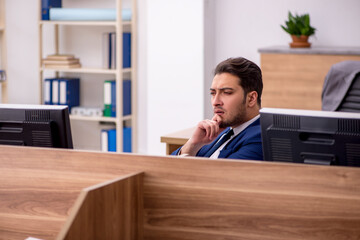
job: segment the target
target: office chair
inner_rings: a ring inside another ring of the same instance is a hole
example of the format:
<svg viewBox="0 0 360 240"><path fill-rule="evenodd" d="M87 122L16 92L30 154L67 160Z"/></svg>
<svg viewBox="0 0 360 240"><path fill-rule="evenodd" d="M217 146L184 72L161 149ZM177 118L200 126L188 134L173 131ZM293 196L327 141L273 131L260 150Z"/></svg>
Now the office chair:
<svg viewBox="0 0 360 240"><path fill-rule="evenodd" d="M357 74L354 79L351 85L341 103L337 109L336 110L336 111L353 112L360 112L360 74Z"/></svg>
<svg viewBox="0 0 360 240"><path fill-rule="evenodd" d="M331 111L360 112L360 61L344 61L335 64L331 67L328 73L325 78L322 93L322 110Z"/></svg>

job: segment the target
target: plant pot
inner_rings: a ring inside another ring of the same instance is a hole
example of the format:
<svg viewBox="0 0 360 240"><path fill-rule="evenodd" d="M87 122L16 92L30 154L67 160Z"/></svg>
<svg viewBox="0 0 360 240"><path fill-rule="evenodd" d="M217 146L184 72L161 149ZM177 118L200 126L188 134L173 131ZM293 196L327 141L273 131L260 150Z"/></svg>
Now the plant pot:
<svg viewBox="0 0 360 240"><path fill-rule="evenodd" d="M291 35L293 42L289 44L291 48L308 48L312 45L308 41L309 36L302 35L299 37L296 35Z"/></svg>

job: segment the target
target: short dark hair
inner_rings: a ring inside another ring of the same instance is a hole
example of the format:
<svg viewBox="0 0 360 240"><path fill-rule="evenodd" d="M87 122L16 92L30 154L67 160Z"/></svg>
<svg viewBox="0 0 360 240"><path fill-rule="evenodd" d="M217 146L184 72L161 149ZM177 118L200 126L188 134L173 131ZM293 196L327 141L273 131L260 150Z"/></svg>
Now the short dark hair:
<svg viewBox="0 0 360 240"><path fill-rule="evenodd" d="M261 96L263 88L262 75L261 70L256 64L249 60L241 57L236 58L229 58L219 63L216 67L214 71L214 75L225 73L229 73L236 76L240 79L239 84L244 90L244 95L252 91L256 91L258 95L257 103L261 107Z"/></svg>

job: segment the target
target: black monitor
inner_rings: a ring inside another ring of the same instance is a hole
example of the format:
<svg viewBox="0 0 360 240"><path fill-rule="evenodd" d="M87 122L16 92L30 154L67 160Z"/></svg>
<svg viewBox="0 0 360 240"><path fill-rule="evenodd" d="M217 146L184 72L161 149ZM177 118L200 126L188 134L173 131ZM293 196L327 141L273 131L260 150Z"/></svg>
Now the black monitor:
<svg viewBox="0 0 360 240"><path fill-rule="evenodd" d="M50 147L59 148L73 148L72 138L70 126L68 106L40 105L29 105L7 104L0 104L0 144L24 146Z"/></svg>
<svg viewBox="0 0 360 240"><path fill-rule="evenodd" d="M336 112L286 109L264 108L260 110L260 116L263 146L264 161L274 161L328 165L353 166L360 167L360 113Z"/></svg>

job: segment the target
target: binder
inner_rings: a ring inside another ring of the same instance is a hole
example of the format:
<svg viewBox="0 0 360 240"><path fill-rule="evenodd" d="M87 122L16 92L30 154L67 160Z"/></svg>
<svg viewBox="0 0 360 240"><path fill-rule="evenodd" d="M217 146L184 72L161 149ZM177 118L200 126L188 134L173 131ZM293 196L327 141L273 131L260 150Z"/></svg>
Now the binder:
<svg viewBox="0 0 360 240"><path fill-rule="evenodd" d="M101 132L101 151L103 152L107 152L108 150L108 130L104 129L102 129Z"/></svg>
<svg viewBox="0 0 360 240"><path fill-rule="evenodd" d="M116 117L116 81L114 80L106 80L104 83L104 116L109 117ZM131 80L123 80L123 116L130 115L131 113Z"/></svg>
<svg viewBox="0 0 360 240"><path fill-rule="evenodd" d="M108 151L111 152L116 152L116 129L109 129L108 132Z"/></svg>
<svg viewBox="0 0 360 240"><path fill-rule="evenodd" d="M59 83L58 79L53 79L52 82L52 104L54 105L58 105L59 101Z"/></svg>
<svg viewBox="0 0 360 240"><path fill-rule="evenodd" d="M116 69L116 37L115 32L110 32L109 35L110 42L110 46L109 53L110 51L110 56L109 61L110 59L109 68L112 69Z"/></svg>
<svg viewBox="0 0 360 240"><path fill-rule="evenodd" d="M69 107L69 111L71 111L71 108L75 106L79 106L80 98L79 100L80 90L80 82L79 78L60 78L59 81L59 105L66 105Z"/></svg>
<svg viewBox="0 0 360 240"><path fill-rule="evenodd" d="M101 130L101 151L106 152L116 152L116 129L105 129ZM131 131L132 133L131 127L124 127L123 130L123 152L131 152L132 150L132 144Z"/></svg>
<svg viewBox="0 0 360 240"><path fill-rule="evenodd" d="M62 0L43 0L41 1L42 7L42 13L41 11L42 20L50 20L50 8L57 7L57 8L61 8L62 6Z"/></svg>
<svg viewBox="0 0 360 240"><path fill-rule="evenodd" d="M110 47L111 45L110 40L109 33L103 33L102 38L102 45L103 43L102 50L102 67L106 69L108 69L110 68L110 64L111 60L110 61L111 55L111 51Z"/></svg>
<svg viewBox="0 0 360 240"><path fill-rule="evenodd" d="M132 144L131 131L132 133L131 127L124 127L123 130L123 152L132 152Z"/></svg>
<svg viewBox="0 0 360 240"><path fill-rule="evenodd" d="M131 66L131 33L129 32L124 32L123 35L123 68L130 68Z"/></svg>
<svg viewBox="0 0 360 240"><path fill-rule="evenodd" d="M102 42L103 46L103 60L102 58L104 68L112 69L116 69L116 35L113 31L108 33L104 33ZM129 32L124 32L123 35L123 68L130 68L131 66L131 33Z"/></svg>
<svg viewBox="0 0 360 240"><path fill-rule="evenodd" d="M131 113L131 80L124 80L123 83L123 114L124 116L132 114Z"/></svg>
<svg viewBox="0 0 360 240"><path fill-rule="evenodd" d="M51 105L53 104L52 97L52 84L53 80L57 80L53 78L46 78L44 81L44 104Z"/></svg>
<svg viewBox="0 0 360 240"><path fill-rule="evenodd" d="M111 90L112 86L112 82L116 82L111 80L106 80L104 83L104 109L103 116L106 117L111 117L111 95L112 91Z"/></svg>
<svg viewBox="0 0 360 240"><path fill-rule="evenodd" d="M111 81L111 109L110 107L111 111L111 117L116 117L116 81Z"/></svg>

